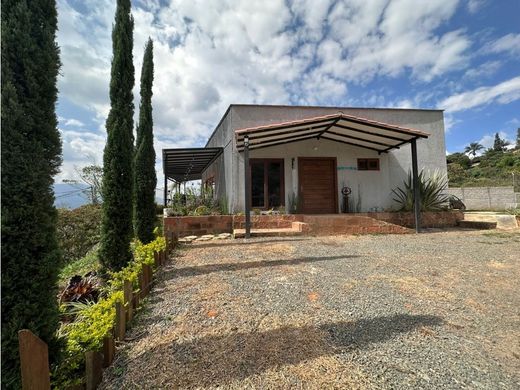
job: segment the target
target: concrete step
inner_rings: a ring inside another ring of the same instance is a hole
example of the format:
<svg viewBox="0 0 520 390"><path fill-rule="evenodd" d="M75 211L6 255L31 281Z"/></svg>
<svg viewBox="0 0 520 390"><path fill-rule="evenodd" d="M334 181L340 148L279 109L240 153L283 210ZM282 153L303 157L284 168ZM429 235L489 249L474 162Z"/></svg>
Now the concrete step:
<svg viewBox="0 0 520 390"><path fill-rule="evenodd" d="M483 230L488 230L495 229L497 226L497 222L484 221L466 220L462 220L458 222L458 226L464 228Z"/></svg>
<svg viewBox="0 0 520 390"><path fill-rule="evenodd" d="M279 237L296 236L301 235L304 233L296 229L290 228L278 228L274 229L251 229L251 237ZM235 238L241 238L245 237L245 229L234 229L233 234Z"/></svg>
<svg viewBox="0 0 520 390"><path fill-rule="evenodd" d="M464 221L481 222L486 222L495 223L497 229L515 229L519 227L515 216L513 215L493 212L465 212L464 215Z"/></svg>

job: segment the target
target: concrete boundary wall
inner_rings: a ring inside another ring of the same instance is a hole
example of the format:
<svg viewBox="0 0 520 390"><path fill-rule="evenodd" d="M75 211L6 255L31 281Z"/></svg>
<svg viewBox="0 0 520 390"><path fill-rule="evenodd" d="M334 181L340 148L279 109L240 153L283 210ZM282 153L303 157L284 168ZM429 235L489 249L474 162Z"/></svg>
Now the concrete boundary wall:
<svg viewBox="0 0 520 390"><path fill-rule="evenodd" d="M465 203L467 210L503 210L509 207L516 202L516 196L513 187L472 187L448 188L447 192L460 198Z"/></svg>

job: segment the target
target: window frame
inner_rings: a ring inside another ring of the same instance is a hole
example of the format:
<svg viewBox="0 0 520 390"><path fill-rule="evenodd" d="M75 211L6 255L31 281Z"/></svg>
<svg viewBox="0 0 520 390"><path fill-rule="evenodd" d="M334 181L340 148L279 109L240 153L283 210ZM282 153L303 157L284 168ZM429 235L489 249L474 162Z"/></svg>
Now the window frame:
<svg viewBox="0 0 520 390"><path fill-rule="evenodd" d="M264 210L268 210L274 208L269 203L268 170L268 164L272 162L279 162L281 167L280 172L280 205L275 207L285 207L285 159L281 158L250 158L249 161L249 172L250 196L250 200L251 208ZM258 206L253 206L252 181L252 171L251 166L254 164L258 164L263 162L264 178L264 204L262 207Z"/></svg>
<svg viewBox="0 0 520 390"><path fill-rule="evenodd" d="M380 171L380 159L378 158L358 158L357 161L357 170L360 171ZM376 163L376 167L370 167L370 163L374 163L375 162ZM362 165L366 166L363 169Z"/></svg>

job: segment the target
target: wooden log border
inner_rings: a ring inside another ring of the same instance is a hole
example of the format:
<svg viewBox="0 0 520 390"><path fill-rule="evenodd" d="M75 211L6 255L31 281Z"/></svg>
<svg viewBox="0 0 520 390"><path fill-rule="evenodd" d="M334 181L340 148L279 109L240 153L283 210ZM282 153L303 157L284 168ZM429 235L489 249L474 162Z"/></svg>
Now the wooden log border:
<svg viewBox="0 0 520 390"><path fill-rule="evenodd" d="M103 369L108 367L113 363L116 351L116 339L120 342L124 341L125 336L128 325L132 320L135 312L139 307L140 301L146 297L151 290L154 270L150 265L144 263L138 277L138 289L134 290L131 281L124 281L124 302L115 303L116 317L114 328L104 339L101 351L86 351L85 356L85 389L90 390L95 390L101 382ZM47 344L27 329L23 329L18 332L22 382L22 390L50 390L51 387ZM166 237L166 249L154 253L154 265L156 270L165 264L177 245L176 235L170 234Z"/></svg>

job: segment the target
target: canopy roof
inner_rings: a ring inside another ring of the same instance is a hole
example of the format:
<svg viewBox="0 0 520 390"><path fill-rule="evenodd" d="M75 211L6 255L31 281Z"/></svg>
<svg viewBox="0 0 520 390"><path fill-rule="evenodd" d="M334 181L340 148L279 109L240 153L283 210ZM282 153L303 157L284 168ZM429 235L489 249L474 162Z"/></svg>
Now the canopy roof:
<svg viewBox="0 0 520 390"><path fill-rule="evenodd" d="M426 132L345 114L341 112L335 114L273 124L235 130L236 144L239 151L244 150L244 137L249 136L249 150L257 149L315 138L329 140L373 150L379 153L385 153L392 149L397 148L418 138L427 138L430 134Z"/></svg>
<svg viewBox="0 0 520 390"><path fill-rule="evenodd" d="M223 148L218 147L216 148L196 148L174 149L163 149L163 172L167 178L179 182L183 182L193 180L198 180L202 178L202 174L207 167L223 152Z"/></svg>

